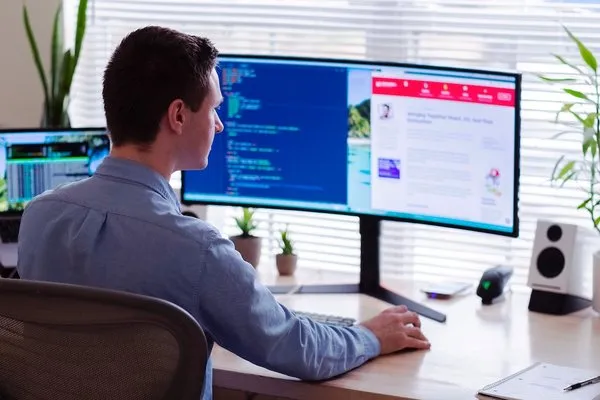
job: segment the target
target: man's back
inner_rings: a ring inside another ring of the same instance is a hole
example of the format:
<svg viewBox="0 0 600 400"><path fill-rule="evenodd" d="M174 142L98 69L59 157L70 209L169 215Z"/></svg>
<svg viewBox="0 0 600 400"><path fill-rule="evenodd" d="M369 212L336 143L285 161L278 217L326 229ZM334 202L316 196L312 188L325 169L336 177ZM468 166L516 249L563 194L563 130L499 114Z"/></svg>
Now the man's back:
<svg viewBox="0 0 600 400"><path fill-rule="evenodd" d="M44 194L29 204L24 213L20 231L18 271L22 278L79 284L123 290L158 297L179 305L196 318L205 331L211 347L213 340L248 360L280 372L307 379L322 379L344 372L379 354L379 343L373 333L362 327L333 328L295 317L284 307L278 304L268 290L257 282L254 269L242 260L229 241L222 238L218 231L203 221L182 215L175 195L165 178L136 162L107 157L92 178ZM210 398L211 367L209 363L205 398Z"/></svg>
<svg viewBox="0 0 600 400"><path fill-rule="evenodd" d="M181 278L190 281L198 280L197 271L176 264L178 256L172 250L198 246L201 253L203 244L209 243L217 234L209 225L199 221L191 221L179 212L175 195L167 185L145 185L141 183L144 179L130 180L111 174L105 175L105 164L95 176L45 194L36 199L27 207L22 220L19 241L19 274L24 277L104 287L144 293L160 297L179 297L186 299L194 298L188 294L190 285L183 285L177 290L173 290L174 279ZM138 166L140 176L154 173ZM108 160L110 164L132 163L126 160ZM197 231L195 236L184 235L191 230ZM169 301L184 302L175 298L169 298Z"/></svg>

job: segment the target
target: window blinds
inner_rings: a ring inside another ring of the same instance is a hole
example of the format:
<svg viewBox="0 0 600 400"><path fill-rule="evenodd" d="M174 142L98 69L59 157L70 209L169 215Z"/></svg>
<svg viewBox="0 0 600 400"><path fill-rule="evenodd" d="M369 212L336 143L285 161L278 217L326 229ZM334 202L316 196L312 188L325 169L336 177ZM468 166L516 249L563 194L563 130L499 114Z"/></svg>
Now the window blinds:
<svg viewBox="0 0 600 400"><path fill-rule="evenodd" d="M71 114L75 126L104 124L101 90L102 71L113 49L127 32L147 24L158 24L210 37L223 53L250 53L363 59L515 70L523 72L520 211L521 235L516 239L407 223L383 223L382 270L386 275L409 275L419 279L442 278L477 280L482 270L499 263L510 263L516 267L514 282L523 286L526 281L535 226L538 217L590 226L587 215L575 208L585 197L574 187L554 188L549 181L555 162L562 155L577 157L582 150L578 135L551 139L562 128L553 123L556 111L569 96L536 78L537 73L569 74L569 70L561 67L550 53L558 53L576 61L578 54L560 26L566 25L595 52L600 44L597 22L600 18L600 0L577 1L569 0L291 0L282 1L262 0L92 0L90 4L87 36L74 84ZM358 270L359 240L357 218L285 211L257 210L261 233L264 238L265 259L276 252L278 231L288 223L304 267L353 272ZM210 208L208 217L227 234L235 234L233 216L240 212L232 208ZM74 0L67 0L66 30L73 26Z"/></svg>

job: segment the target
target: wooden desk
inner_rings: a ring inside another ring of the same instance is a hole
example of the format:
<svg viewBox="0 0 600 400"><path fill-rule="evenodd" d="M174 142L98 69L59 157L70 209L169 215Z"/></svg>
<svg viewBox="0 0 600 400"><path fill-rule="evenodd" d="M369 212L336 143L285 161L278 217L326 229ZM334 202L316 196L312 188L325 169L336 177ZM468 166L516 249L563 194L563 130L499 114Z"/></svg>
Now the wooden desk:
<svg viewBox="0 0 600 400"><path fill-rule="evenodd" d="M493 306L482 306L479 298L472 293L450 301L425 299L414 282L387 281L385 285L448 314L447 322L443 324L423 318L423 331L433 344L431 350L389 355L375 359L359 368L333 380L322 383L308 383L260 368L217 346L213 352L214 372L214 386L265 395L297 399L431 399L437 400L475 399L477 389L506 376L537 361L544 361L566 365L600 369L600 318L591 308L566 316L551 316L532 313L527 310L529 293L510 292L506 300ZM363 295L279 295L280 302L294 309L322 312L353 317L360 321L371 317L390 305ZM291 281L305 283L330 282L333 276L309 275L291 279ZM279 279L279 283L290 283L290 279Z"/></svg>

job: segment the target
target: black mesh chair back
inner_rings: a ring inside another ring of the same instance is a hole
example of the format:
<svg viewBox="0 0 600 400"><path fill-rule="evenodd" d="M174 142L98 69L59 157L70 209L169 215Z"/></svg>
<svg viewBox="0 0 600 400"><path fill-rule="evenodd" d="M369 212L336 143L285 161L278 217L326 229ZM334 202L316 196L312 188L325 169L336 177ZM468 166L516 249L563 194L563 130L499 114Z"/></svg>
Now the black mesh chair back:
<svg viewBox="0 0 600 400"><path fill-rule="evenodd" d="M198 323L182 308L163 300L123 292L64 284L0 278L0 400L101 400L116 399L139 400L201 400L207 361L208 357L206 339Z"/></svg>

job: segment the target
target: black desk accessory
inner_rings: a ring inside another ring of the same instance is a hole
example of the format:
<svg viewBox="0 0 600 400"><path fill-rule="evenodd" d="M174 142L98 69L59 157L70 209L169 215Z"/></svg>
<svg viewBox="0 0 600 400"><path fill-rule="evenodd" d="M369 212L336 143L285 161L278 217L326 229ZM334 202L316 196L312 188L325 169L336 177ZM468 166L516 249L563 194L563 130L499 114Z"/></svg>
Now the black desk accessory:
<svg viewBox="0 0 600 400"><path fill-rule="evenodd" d="M592 305L592 300L584 297L563 293L552 292L535 289L533 289L531 293L528 308L530 311L553 315L564 315L579 311Z"/></svg>
<svg viewBox="0 0 600 400"><path fill-rule="evenodd" d="M513 267L504 265L499 265L488 269L483 273L478 286L476 294L482 299L482 304L486 305L490 305L502 299L508 282L513 273Z"/></svg>

